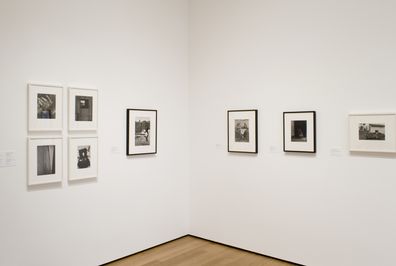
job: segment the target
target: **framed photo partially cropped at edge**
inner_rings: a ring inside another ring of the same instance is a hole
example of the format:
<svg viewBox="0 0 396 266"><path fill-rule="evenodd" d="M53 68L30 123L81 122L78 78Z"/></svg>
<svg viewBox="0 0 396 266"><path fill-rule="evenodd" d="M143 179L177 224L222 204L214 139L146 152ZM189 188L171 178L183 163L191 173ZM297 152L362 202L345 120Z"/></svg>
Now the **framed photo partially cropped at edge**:
<svg viewBox="0 0 396 266"><path fill-rule="evenodd" d="M127 140L126 155L133 155L156 154L157 152L157 110L139 109L127 109Z"/></svg>
<svg viewBox="0 0 396 266"><path fill-rule="evenodd" d="M247 153L258 153L258 143L257 139L258 135L258 110L230 110L227 112L228 138L228 152Z"/></svg>
<svg viewBox="0 0 396 266"><path fill-rule="evenodd" d="M383 113L381 114L349 114L349 137L350 151L355 152L375 152L396 153L396 113Z"/></svg>
<svg viewBox="0 0 396 266"><path fill-rule="evenodd" d="M296 112L283 112L283 140L284 152L291 152L316 153L316 111L300 111Z"/></svg>
<svg viewBox="0 0 396 266"><path fill-rule="evenodd" d="M29 112L28 116L29 122L29 131L61 131L63 128L63 113L62 115L63 107L63 87L59 86L46 85L28 84L28 108Z"/></svg>
<svg viewBox="0 0 396 266"><path fill-rule="evenodd" d="M69 131L93 131L97 130L98 118L98 91L95 89L86 89L69 87Z"/></svg>

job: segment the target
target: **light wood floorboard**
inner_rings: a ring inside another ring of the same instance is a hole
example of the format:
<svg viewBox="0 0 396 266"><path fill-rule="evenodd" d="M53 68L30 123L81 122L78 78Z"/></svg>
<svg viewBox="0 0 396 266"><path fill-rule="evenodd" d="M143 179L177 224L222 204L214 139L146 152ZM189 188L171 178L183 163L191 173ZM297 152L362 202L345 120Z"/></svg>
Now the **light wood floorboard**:
<svg viewBox="0 0 396 266"><path fill-rule="evenodd" d="M215 243L191 236L187 236L168 243L125 258L106 265L107 266L291 266L296 265L289 263L230 247Z"/></svg>

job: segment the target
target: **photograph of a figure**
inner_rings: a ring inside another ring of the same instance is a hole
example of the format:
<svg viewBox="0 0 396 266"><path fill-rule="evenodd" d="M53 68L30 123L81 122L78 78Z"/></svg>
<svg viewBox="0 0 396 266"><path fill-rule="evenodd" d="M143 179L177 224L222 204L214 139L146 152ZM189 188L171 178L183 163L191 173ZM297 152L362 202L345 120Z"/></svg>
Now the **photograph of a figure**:
<svg viewBox="0 0 396 266"><path fill-rule="evenodd" d="M56 162L55 153L55 145L45 145L43 146L37 146L37 176L48 175L55 174L55 166Z"/></svg>
<svg viewBox="0 0 396 266"><path fill-rule="evenodd" d="M75 120L78 121L92 121L93 113L93 97L89 96L76 96L75 99Z"/></svg>
<svg viewBox="0 0 396 266"><path fill-rule="evenodd" d="M359 140L376 140L385 141L386 137L385 130L385 124L381 123L373 124L375 123L360 123L359 126Z"/></svg>
<svg viewBox="0 0 396 266"><path fill-rule="evenodd" d="M91 165L91 160L90 162L91 156L91 147L88 145L84 146L78 146L77 163L77 168L80 169L85 169L90 167Z"/></svg>
<svg viewBox="0 0 396 266"><path fill-rule="evenodd" d="M293 120L295 121L291 121L291 141L294 142L307 142L307 121L305 120Z"/></svg>
<svg viewBox="0 0 396 266"><path fill-rule="evenodd" d="M254 109L250 109L242 110L227 110L227 151L234 153L252 153L256 154L258 151L258 143L257 139L258 135L258 110Z"/></svg>
<svg viewBox="0 0 396 266"><path fill-rule="evenodd" d="M249 119L236 119L235 122L235 142L249 142Z"/></svg>
<svg viewBox="0 0 396 266"><path fill-rule="evenodd" d="M54 94L43 94L39 93L38 95L37 93L37 118L40 119L56 119L56 95Z"/></svg>
<svg viewBox="0 0 396 266"><path fill-rule="evenodd" d="M136 117L135 122L135 146L145 146L150 145L150 118L146 117Z"/></svg>
<svg viewBox="0 0 396 266"><path fill-rule="evenodd" d="M127 128L126 135L127 139L126 144L126 152L127 156L154 154L158 153L157 152L157 110L147 109L127 109Z"/></svg>

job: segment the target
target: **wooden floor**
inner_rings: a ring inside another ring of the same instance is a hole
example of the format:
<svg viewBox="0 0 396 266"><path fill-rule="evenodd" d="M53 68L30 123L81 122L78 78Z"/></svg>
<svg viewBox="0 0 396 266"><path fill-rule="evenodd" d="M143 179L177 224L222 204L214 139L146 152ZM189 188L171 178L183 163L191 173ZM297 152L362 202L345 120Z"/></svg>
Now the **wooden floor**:
<svg viewBox="0 0 396 266"><path fill-rule="evenodd" d="M204 240L190 236L187 236L154 248L106 265L107 266L192 266L263 266L289 266L294 264L288 263L245 251Z"/></svg>

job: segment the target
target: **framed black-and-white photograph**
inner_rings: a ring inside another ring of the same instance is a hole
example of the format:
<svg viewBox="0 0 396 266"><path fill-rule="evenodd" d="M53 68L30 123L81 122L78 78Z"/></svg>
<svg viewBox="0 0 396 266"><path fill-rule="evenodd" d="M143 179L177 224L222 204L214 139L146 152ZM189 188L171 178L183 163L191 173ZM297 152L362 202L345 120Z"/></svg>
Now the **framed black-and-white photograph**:
<svg viewBox="0 0 396 266"><path fill-rule="evenodd" d="M127 109L127 147L126 154L129 155L156 154L157 152L157 110L137 109Z"/></svg>
<svg viewBox="0 0 396 266"><path fill-rule="evenodd" d="M230 110L227 112L228 126L228 152L249 153L258 153L258 143L257 139L258 133L258 110Z"/></svg>
<svg viewBox="0 0 396 266"><path fill-rule="evenodd" d="M94 89L69 88L69 131L93 131L97 130L98 118L98 90Z"/></svg>
<svg viewBox="0 0 396 266"><path fill-rule="evenodd" d="M298 112L283 112L283 146L284 152L293 152L316 153L316 111L300 111Z"/></svg>
<svg viewBox="0 0 396 266"><path fill-rule="evenodd" d="M384 113L382 114L350 114L349 117L350 151L359 152L383 152L396 153L396 113Z"/></svg>
<svg viewBox="0 0 396 266"><path fill-rule="evenodd" d="M63 128L63 117L62 113L63 107L63 87L59 86L28 84L28 105L29 115L28 113L29 121L29 131L61 131Z"/></svg>
<svg viewBox="0 0 396 266"><path fill-rule="evenodd" d="M69 179L70 181L83 179L96 178L98 174L98 141L97 137L69 137Z"/></svg>
<svg viewBox="0 0 396 266"><path fill-rule="evenodd" d="M28 185L35 185L51 183L62 182L62 138L28 138Z"/></svg>

